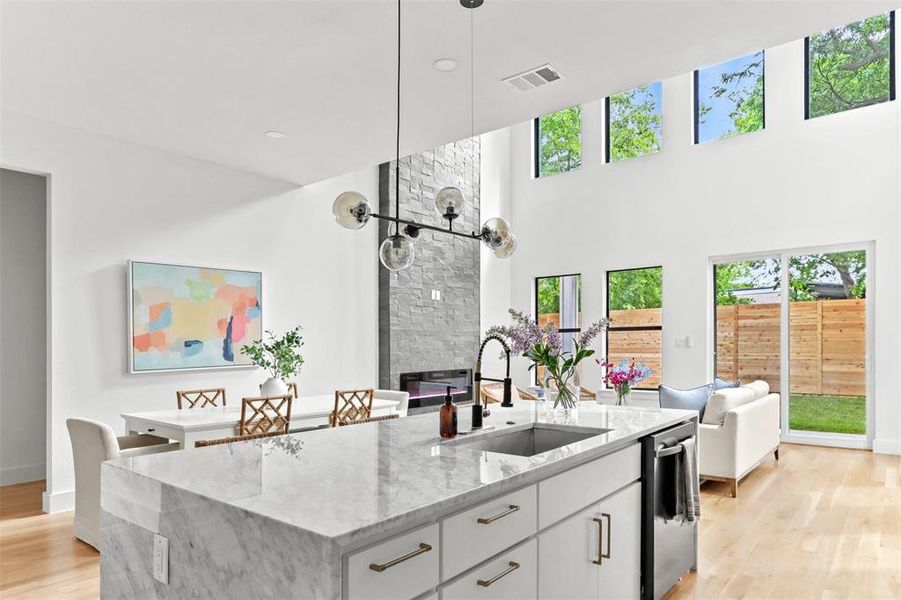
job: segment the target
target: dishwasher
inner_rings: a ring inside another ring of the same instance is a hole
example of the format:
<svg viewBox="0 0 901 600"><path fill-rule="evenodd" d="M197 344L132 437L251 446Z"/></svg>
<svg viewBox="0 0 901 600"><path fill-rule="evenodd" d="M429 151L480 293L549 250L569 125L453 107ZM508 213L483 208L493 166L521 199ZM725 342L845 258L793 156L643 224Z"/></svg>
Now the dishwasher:
<svg viewBox="0 0 901 600"><path fill-rule="evenodd" d="M666 494L673 493L676 455L682 451L681 442L696 437L698 421L693 420L642 438L642 551L641 555L642 573L642 600L659 600L688 570L695 571L697 566L698 521L685 522L680 518L668 518L662 508Z"/></svg>

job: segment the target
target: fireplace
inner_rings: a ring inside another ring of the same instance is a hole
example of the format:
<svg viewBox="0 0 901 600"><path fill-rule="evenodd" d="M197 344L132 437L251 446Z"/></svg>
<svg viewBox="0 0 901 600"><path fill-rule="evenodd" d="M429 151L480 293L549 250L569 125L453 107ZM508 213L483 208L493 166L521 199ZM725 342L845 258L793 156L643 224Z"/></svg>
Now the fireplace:
<svg viewBox="0 0 901 600"><path fill-rule="evenodd" d="M400 390L410 392L409 408L413 409L439 405L443 403L448 385L452 386L451 393L455 403L459 403L472 401L472 369L456 369L454 370L426 371L405 373L400 373Z"/></svg>

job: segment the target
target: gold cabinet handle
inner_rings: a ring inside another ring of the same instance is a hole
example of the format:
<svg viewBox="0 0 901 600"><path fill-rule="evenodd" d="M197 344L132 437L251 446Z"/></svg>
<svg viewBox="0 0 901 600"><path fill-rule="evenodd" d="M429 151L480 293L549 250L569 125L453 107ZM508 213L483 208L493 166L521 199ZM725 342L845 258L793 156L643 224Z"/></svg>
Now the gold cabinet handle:
<svg viewBox="0 0 901 600"><path fill-rule="evenodd" d="M488 587L502 578L516 570L520 568L520 564L510 560L508 568L503 571L497 575L488 580L477 580L477 585L484 587Z"/></svg>
<svg viewBox="0 0 901 600"><path fill-rule="evenodd" d="M373 563L369 565L370 569L379 573L408 560L432 550L432 546L426 543L420 543L418 549L405 555L382 564Z"/></svg>
<svg viewBox="0 0 901 600"><path fill-rule="evenodd" d="M504 517L520 510L520 506L514 505L509 505L506 510L496 515L490 517L480 518L477 519L477 523L485 525L490 524Z"/></svg>
<svg viewBox="0 0 901 600"><path fill-rule="evenodd" d="M597 565L602 565L604 559L611 559L611 550L612 518L610 514L602 513L601 518L595 518L592 520L598 524L598 559L591 562ZM604 523L603 519L606 519L607 523L606 533L607 543L607 553L603 552Z"/></svg>

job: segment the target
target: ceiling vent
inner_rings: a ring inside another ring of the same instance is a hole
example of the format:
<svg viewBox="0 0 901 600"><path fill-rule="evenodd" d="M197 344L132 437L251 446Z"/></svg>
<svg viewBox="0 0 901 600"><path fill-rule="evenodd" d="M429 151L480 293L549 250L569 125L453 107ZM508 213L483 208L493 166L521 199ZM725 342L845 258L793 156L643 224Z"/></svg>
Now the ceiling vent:
<svg viewBox="0 0 901 600"><path fill-rule="evenodd" d="M501 80L520 91L527 91L561 79L562 75L553 67L548 64L544 65L516 75Z"/></svg>

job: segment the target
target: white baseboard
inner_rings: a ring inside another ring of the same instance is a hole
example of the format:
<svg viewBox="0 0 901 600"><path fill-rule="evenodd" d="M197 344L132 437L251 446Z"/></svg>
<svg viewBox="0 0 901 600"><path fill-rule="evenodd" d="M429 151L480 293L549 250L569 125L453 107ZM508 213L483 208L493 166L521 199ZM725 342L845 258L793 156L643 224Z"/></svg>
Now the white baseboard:
<svg viewBox="0 0 901 600"><path fill-rule="evenodd" d="M54 513L74 510L75 504L75 493L73 489L72 491L59 492L51 494L45 491L42 497L42 507L44 512L49 513Z"/></svg>
<svg viewBox="0 0 901 600"><path fill-rule="evenodd" d="M788 434L782 433L780 442L807 445L854 449L870 449L871 445L864 436L836 434L821 434L814 432L792 432Z"/></svg>
<svg viewBox="0 0 901 600"><path fill-rule="evenodd" d="M901 455L901 440L877 439L873 439L873 452L883 454Z"/></svg>
<svg viewBox="0 0 901 600"><path fill-rule="evenodd" d="M46 468L44 464L38 464L6 468L0 469L0 485L4 486L34 481L44 480L46 476Z"/></svg>

